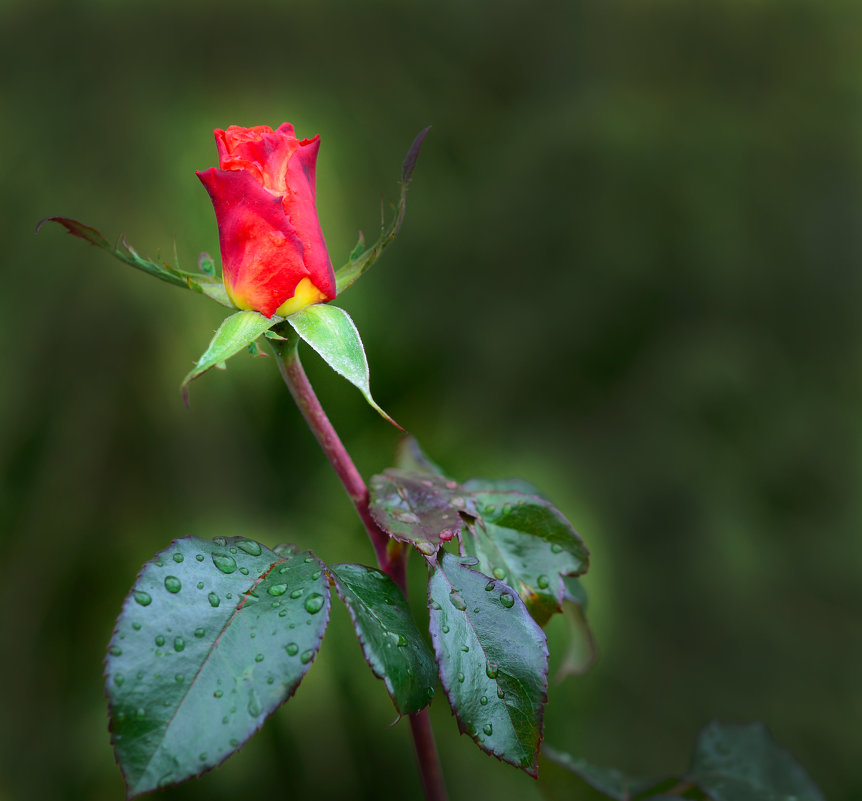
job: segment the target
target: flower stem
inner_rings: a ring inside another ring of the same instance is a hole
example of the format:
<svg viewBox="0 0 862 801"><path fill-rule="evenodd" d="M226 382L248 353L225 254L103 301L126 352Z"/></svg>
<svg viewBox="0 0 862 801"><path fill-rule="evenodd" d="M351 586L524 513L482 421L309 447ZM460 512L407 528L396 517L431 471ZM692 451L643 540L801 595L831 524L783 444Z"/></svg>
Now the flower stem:
<svg viewBox="0 0 862 801"><path fill-rule="evenodd" d="M279 330L287 339L272 341L281 375L305 420L341 481L365 528L375 552L380 569L389 575L406 596L406 550L383 531L370 515L368 490L365 483L323 409L302 366L297 349L298 337L286 326ZM409 716L414 745L427 801L446 801L447 795L427 708Z"/></svg>

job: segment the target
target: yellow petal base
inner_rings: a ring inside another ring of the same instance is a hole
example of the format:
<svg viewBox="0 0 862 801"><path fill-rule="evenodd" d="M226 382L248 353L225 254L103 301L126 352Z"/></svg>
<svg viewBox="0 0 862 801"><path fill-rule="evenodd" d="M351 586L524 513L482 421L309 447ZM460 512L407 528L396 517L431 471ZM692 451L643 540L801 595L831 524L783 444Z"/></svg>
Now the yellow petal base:
<svg viewBox="0 0 862 801"><path fill-rule="evenodd" d="M326 297L311 281L308 277L304 277L297 285L294 295L279 306L276 310L275 314L286 317L299 311L309 305L323 301Z"/></svg>

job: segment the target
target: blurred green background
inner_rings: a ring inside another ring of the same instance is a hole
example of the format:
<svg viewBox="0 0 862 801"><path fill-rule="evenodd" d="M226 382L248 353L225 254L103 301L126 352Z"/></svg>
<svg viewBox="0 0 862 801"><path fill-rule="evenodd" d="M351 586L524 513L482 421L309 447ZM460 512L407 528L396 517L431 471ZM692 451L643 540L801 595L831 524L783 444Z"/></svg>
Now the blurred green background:
<svg viewBox="0 0 862 801"><path fill-rule="evenodd" d="M311 547L326 561L372 559L346 499L268 361L240 357L194 384L187 412L177 386L224 315L221 307L138 274L53 226L34 237L35 222L52 213L78 217L113 238L123 231L141 252L193 264L199 250L219 251L211 202L192 172L215 164L214 127L293 122L300 137L320 133L319 211L335 264L343 263L359 228L374 232L381 196L394 200L401 159L417 130L432 123L413 183L403 235L371 273L342 298L366 339L375 396L455 478L522 476L542 487L579 529L594 554L587 586L601 659L589 674L551 687L545 739L554 747L643 775L683 770L695 734L708 720L762 720L804 763L831 801L862 798L858 729L862 714L861 461L862 449L862 4L827 0L532 2L522 0L178 2L174 0L3 0L0 4L0 239L2 243L0 443L0 527L3 539L0 799L120 799L123 789L108 740L100 671L114 618L139 566L178 535L241 535ZM319 660L296 695L239 754L207 777L158 794L165 799L301 798L367 799L420 797L409 736L378 681L367 671L342 609L337 609ZM457 728L441 694L432 710L452 798L540 799L536 782L482 754ZM306 369L365 475L387 466L397 436L352 389L306 354ZM564 629L551 626L551 652L562 653Z"/></svg>

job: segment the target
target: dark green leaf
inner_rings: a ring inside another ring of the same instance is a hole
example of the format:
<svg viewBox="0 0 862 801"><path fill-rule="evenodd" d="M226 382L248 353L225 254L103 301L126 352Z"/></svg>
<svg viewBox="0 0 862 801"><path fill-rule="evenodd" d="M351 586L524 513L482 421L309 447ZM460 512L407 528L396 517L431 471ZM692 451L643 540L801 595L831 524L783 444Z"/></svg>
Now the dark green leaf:
<svg viewBox="0 0 862 801"><path fill-rule="evenodd" d="M369 484L371 513L377 523L385 532L399 540L413 544L426 556L432 556L442 543L460 535L463 523L460 511L469 511L456 483L441 476L428 473L390 469L379 475L373 476Z"/></svg>
<svg viewBox="0 0 862 801"><path fill-rule="evenodd" d="M431 634L443 685L462 732L467 732L481 748L535 776L537 768L537 754L542 734L544 705L547 699L548 650L544 633L530 616L517 594L506 585L470 569L461 559L442 551L428 583Z"/></svg>
<svg viewBox="0 0 862 801"><path fill-rule="evenodd" d="M548 760L577 776L588 784L592 788L615 801L631 801L635 798L656 798L650 794L650 790L661 791L671 789L678 784L675 780L662 780L658 782L654 780L633 779L615 768L606 768L594 765L584 759L575 757L552 748L546 744L542 745L542 756Z"/></svg>
<svg viewBox="0 0 862 801"><path fill-rule="evenodd" d="M329 618L330 593L323 565L309 553L279 555L255 542L238 538L208 540L185 538L176 541L145 565L124 605L110 644L106 665L107 689L110 707L112 739L130 797L199 774L221 762L247 740L273 710L292 695L316 654Z"/></svg>
<svg viewBox="0 0 862 801"><path fill-rule="evenodd" d="M535 495L513 490L479 491L472 494L472 506L477 517L467 525L469 534L462 536L463 551L478 558L480 570L506 582L518 591L533 616L543 626L555 612L561 611L565 592L563 577L584 573L588 565L588 551L571 525L551 504Z"/></svg>
<svg viewBox="0 0 862 801"><path fill-rule="evenodd" d="M217 367L229 358L252 344L262 334L279 322L281 318L268 318L256 311L239 311L226 318L219 327L205 352L199 359L195 366L186 376L181 385L184 397L188 402L188 384L213 367Z"/></svg>
<svg viewBox="0 0 862 801"><path fill-rule="evenodd" d="M421 145L429 128L425 128L416 138L412 144L402 165L402 179L400 183L400 195L393 220L388 227L382 224L379 237L369 248L362 250L360 245L364 245L364 237L360 234L360 241L351 253L348 262L336 271L336 288L339 295L348 288L371 267L396 237L400 230L406 210L406 196Z"/></svg>
<svg viewBox="0 0 862 801"><path fill-rule="evenodd" d="M585 591L577 578L566 575L563 579L564 589L563 614L567 621L569 639L561 662L554 675L554 681L559 682L569 676L583 674L593 666L597 658L597 651L593 634L586 617L587 596Z"/></svg>
<svg viewBox="0 0 862 801"><path fill-rule="evenodd" d="M823 801L823 796L804 769L789 752L776 743L762 723L736 725L713 722L699 733L687 778L694 782L715 801L819 801Z"/></svg>
<svg viewBox="0 0 862 801"><path fill-rule="evenodd" d="M399 713L404 715L416 712L428 705L433 697L437 674L434 657L412 618L404 595L393 581L382 571L360 565L339 564L329 567L338 595L346 605L352 619L366 659L377 677L382 679Z"/></svg>
<svg viewBox="0 0 862 801"><path fill-rule="evenodd" d="M430 473L443 476L444 472L434 461L430 459L420 446L416 438L409 434L402 437L397 444L396 449L394 463L395 468L406 471Z"/></svg>
<svg viewBox="0 0 862 801"><path fill-rule="evenodd" d="M287 320L299 336L317 352L332 369L359 389L367 401L379 414L398 428L401 428L390 416L377 405L370 394L369 370L364 349L358 330L347 312L338 307L327 304L313 304L290 316Z"/></svg>

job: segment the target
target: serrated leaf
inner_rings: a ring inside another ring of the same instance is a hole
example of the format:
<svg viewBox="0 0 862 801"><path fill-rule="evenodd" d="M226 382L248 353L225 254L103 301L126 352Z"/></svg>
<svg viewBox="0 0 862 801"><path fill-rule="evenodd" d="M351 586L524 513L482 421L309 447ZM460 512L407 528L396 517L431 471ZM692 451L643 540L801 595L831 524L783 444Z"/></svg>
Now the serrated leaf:
<svg viewBox="0 0 862 801"><path fill-rule="evenodd" d="M535 619L543 626L554 613L561 611L565 592L563 577L581 574L587 570L589 554L577 533L563 515L548 502L537 496L514 490L478 491L471 495L476 517L467 527L469 533L462 536L463 551L479 558L479 569L505 581L517 590Z"/></svg>
<svg viewBox="0 0 862 801"><path fill-rule="evenodd" d="M347 607L366 659L375 675L383 681L400 715L406 715L416 712L428 705L433 697L437 676L436 665L430 649L417 628L403 594L396 584L382 571L356 564L339 564L328 567L338 594Z"/></svg>
<svg viewBox="0 0 862 801"><path fill-rule="evenodd" d="M460 512L469 510L466 502L459 492L457 483L438 475L393 469L389 469L382 474L373 476L369 484L370 503L369 508L374 520L387 534L401 541L413 544L426 556L433 556L441 544L459 536L464 525Z"/></svg>
<svg viewBox="0 0 862 801"><path fill-rule="evenodd" d="M400 194L393 219L388 228L382 223L379 237L371 246L363 250L364 236L360 235L360 239L349 256L348 262L336 271L336 288L339 295L348 288L372 266L396 237L400 230L406 210L406 196L422 143L430 127L424 129L414 140L410 147L402 165L402 176L400 184Z"/></svg>
<svg viewBox="0 0 862 801"><path fill-rule="evenodd" d="M45 222L55 222L61 225L71 234L88 242L127 264L174 286L186 288L206 296L229 308L235 308L226 293L221 280L213 277L190 274L162 263L158 263L141 257L124 237L120 238L121 247L115 247L96 229L72 218L54 216L43 219L37 226L37 233Z"/></svg>
<svg viewBox="0 0 862 801"><path fill-rule="evenodd" d="M762 723L741 724L737 725L714 722L700 731L686 779L695 783L715 801L819 801L823 801L823 795L804 769L790 753L776 742Z"/></svg>
<svg viewBox="0 0 862 801"><path fill-rule="evenodd" d="M181 385L184 397L187 403L189 383L210 369L218 366L240 351L247 348L262 334L282 320L279 318L268 318L258 312L252 311L239 311L226 318L217 330L204 354L200 357L194 368L187 374Z"/></svg>
<svg viewBox="0 0 862 801"><path fill-rule="evenodd" d="M330 592L323 565L310 553L279 555L255 542L239 538L204 540L191 537L177 540L144 566L123 606L110 646L106 669L112 740L130 797L195 776L220 763L250 737L270 713L293 694L316 655L329 618Z"/></svg>
<svg viewBox="0 0 862 801"><path fill-rule="evenodd" d="M389 415L378 406L371 396L368 363L358 330L347 312L338 307L327 304L315 304L306 307L286 319L299 336L318 353L331 368L358 388L369 404L385 419L397 427L401 428Z"/></svg>
<svg viewBox="0 0 862 801"><path fill-rule="evenodd" d="M482 749L536 776L537 754L542 735L544 706L546 702L548 655L546 638L514 591L503 583L470 569L461 559L443 551L429 579L428 590L431 635L442 683L462 732L468 733Z"/></svg>
<svg viewBox="0 0 862 801"><path fill-rule="evenodd" d="M563 578L585 572L588 565L588 551L572 526L550 503L537 495L522 491L533 487L518 480L491 482L474 479L460 485L442 476L422 471L391 469L371 478L370 486L370 511L378 525L391 536L414 545L428 557L443 543L458 535L464 553L477 557L480 571L505 581L516 589L536 620L543 626L553 613L560 612L567 593Z"/></svg>

